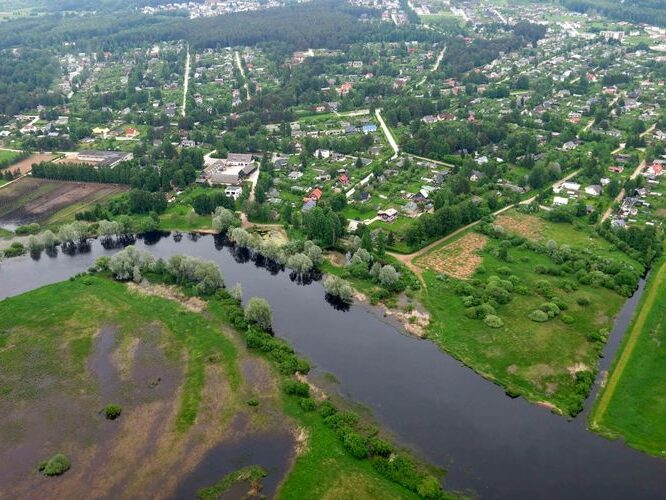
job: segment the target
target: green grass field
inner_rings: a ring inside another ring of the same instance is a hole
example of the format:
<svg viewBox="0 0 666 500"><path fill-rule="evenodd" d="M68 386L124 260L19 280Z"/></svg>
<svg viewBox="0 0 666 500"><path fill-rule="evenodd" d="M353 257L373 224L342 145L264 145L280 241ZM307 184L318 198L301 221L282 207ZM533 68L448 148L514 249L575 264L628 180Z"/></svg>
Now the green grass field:
<svg viewBox="0 0 666 500"><path fill-rule="evenodd" d="M468 260L476 269L471 275L470 282L485 283L491 276L514 277L515 281L526 288L526 294L512 293L510 302L496 306L497 315L503 322L502 327L494 328L485 324L482 320L469 318L463 299L455 290L459 280L451 278L439 279L435 269L424 270L423 277L427 285L422 294L422 301L431 313L429 336L445 350L481 374L505 387L509 393L522 396L532 401L554 405L558 411L567 414L579 411L589 389L589 383L585 388L575 379L578 372L595 373L599 354L603 346L605 335L612 327L613 319L626 299L612 290L577 283L574 275L553 276L535 273L534 268L538 265L546 267L554 265L549 257L526 248L510 248L510 262L499 259L496 252L500 244L492 238L482 250L461 253L458 260ZM549 300L537 291L539 282L548 283L565 308L559 315L545 322L534 322L527 316ZM570 225L557 225L544 230L549 239L574 246L587 240ZM444 258L446 248L464 237L467 231L425 254L431 259L441 249ZM579 305L578 299L589 299L589 305ZM598 242L599 246L607 250L607 243ZM416 260L416 265L424 265L422 260Z"/></svg>
<svg viewBox="0 0 666 500"><path fill-rule="evenodd" d="M606 385L590 417L590 428L612 438L621 437L631 446L648 453L666 458L666 275L666 261L662 260L660 265L656 265L632 324L626 333L620 352L613 365Z"/></svg>

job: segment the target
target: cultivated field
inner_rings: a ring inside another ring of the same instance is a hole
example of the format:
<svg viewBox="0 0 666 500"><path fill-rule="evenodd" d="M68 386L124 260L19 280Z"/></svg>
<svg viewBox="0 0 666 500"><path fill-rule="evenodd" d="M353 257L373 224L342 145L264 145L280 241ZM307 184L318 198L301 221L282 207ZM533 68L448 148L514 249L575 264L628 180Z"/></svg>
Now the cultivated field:
<svg viewBox="0 0 666 500"><path fill-rule="evenodd" d="M482 262L482 258L478 251L483 249L489 239L481 234L473 232L469 232L453 242L432 251L417 259L415 263L423 268L435 271L459 279L466 279L471 277Z"/></svg>
<svg viewBox="0 0 666 500"><path fill-rule="evenodd" d="M496 218L494 223L503 228L508 232L520 235L529 239L533 239L537 240L541 238L543 234L544 220L535 216L521 213L514 210L507 214L503 214Z"/></svg>
<svg viewBox="0 0 666 500"><path fill-rule="evenodd" d="M47 153L41 153L39 154L35 154L30 157L8 167L12 172L18 169L22 175L24 175L30 172L33 164L48 161L50 161L57 156L56 155Z"/></svg>
<svg viewBox="0 0 666 500"><path fill-rule="evenodd" d="M20 225L35 222L41 223L48 222L62 222L73 217L74 213L88 206L102 201L127 190L126 186L103 184L71 182L37 179L28 176L0 189L0 222Z"/></svg>

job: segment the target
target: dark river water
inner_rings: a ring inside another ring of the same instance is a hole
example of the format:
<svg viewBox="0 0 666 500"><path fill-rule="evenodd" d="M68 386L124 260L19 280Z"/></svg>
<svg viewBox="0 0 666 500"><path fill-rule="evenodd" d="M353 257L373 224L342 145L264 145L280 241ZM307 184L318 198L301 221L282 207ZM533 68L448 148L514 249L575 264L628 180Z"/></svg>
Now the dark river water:
<svg viewBox="0 0 666 500"><path fill-rule="evenodd" d="M246 298L257 296L265 298L272 304L275 334L290 341L297 351L312 361L316 373L332 373L339 381L339 390L345 396L370 408L377 419L402 442L420 452L427 460L447 468L446 484L448 488L473 490L485 498L666 498L666 462L634 451L618 441L609 441L586 430L586 414L593 401L588 400L585 413L572 421L552 414L546 409L506 396L501 388L485 380L429 342L404 335L362 306L354 305L347 311L337 310L325 301L323 288L317 281L306 285L293 283L286 272L275 273L239 258L237 253L211 236L185 236L179 241L169 237L136 240L137 247L148 249L161 258L180 253L214 260L221 266L228 287L240 281ZM84 270L100 255L113 253L94 240L87 253L44 255L37 262L28 256L8 260L0 264L0 299L65 279ZM643 286L627 303L617 319L601 368L607 367L630 320Z"/></svg>

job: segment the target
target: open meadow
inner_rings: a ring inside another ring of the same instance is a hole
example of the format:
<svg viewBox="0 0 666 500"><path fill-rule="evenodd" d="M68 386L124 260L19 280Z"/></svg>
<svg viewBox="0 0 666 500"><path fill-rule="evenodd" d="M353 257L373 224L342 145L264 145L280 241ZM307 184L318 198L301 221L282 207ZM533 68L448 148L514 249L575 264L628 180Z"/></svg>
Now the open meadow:
<svg viewBox="0 0 666 500"><path fill-rule="evenodd" d="M631 289L617 285L625 279L633 285L643 268L625 255L612 260L600 256L620 254L605 241L580 232L571 225L553 224L537 217L510 213L501 216L483 235L470 229L415 259L414 264L421 268L426 285L422 299L431 314L431 323L428 335L444 349L486 377L504 386L509 394L522 396L550 407L561 413L574 415L580 411L596 374L598 358L615 318ZM593 253L588 250L591 244L596 248Z"/></svg>

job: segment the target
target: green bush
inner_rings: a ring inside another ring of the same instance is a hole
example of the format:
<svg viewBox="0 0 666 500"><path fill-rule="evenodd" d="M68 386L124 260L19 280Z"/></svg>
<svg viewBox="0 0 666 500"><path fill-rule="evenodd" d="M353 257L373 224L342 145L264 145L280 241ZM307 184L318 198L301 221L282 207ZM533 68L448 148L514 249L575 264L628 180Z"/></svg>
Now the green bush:
<svg viewBox="0 0 666 500"><path fill-rule="evenodd" d="M283 390L287 395L291 395L301 397L309 397L310 393L308 384L304 383L294 380L287 380L283 386Z"/></svg>
<svg viewBox="0 0 666 500"><path fill-rule="evenodd" d="M303 398L299 400L299 405L304 411L308 412L312 411L316 409L316 405L315 401L311 398L307 397L309 398Z"/></svg>
<svg viewBox="0 0 666 500"><path fill-rule="evenodd" d="M116 404L109 404L104 408L103 412L105 416L106 419L110 420L114 420L120 416L122 412L122 407Z"/></svg>
<svg viewBox="0 0 666 500"><path fill-rule="evenodd" d="M375 436L369 439L368 442L369 453L374 456L389 457L393 452L393 448L391 444L385 441L380 438Z"/></svg>
<svg viewBox="0 0 666 500"><path fill-rule="evenodd" d="M486 325L492 328L499 328L503 326L504 325L503 320L499 317L495 315L489 314L483 320Z"/></svg>
<svg viewBox="0 0 666 500"><path fill-rule="evenodd" d="M38 466L38 470L46 476L54 476L61 475L71 468L71 462L65 455L58 453L49 459L41 462Z"/></svg>
<svg viewBox="0 0 666 500"><path fill-rule="evenodd" d="M4 252L4 256L7 258L15 257L23 255L26 251L24 245L19 242L13 242L9 247L5 248Z"/></svg>
<svg viewBox="0 0 666 500"><path fill-rule="evenodd" d="M368 448L366 440L364 437L357 433L352 431L345 434L343 438L343 445L348 452L355 458L359 459L363 459L368 457Z"/></svg>
<svg viewBox="0 0 666 500"><path fill-rule="evenodd" d="M577 304L583 307L589 305L590 303L590 299L586 296L582 296L577 298Z"/></svg>
<svg viewBox="0 0 666 500"><path fill-rule="evenodd" d="M575 321L573 317L567 314L562 314L561 316L561 320L566 324L573 324Z"/></svg>
<svg viewBox="0 0 666 500"><path fill-rule="evenodd" d="M547 313L541 310L535 310L530 313L529 312L528 318L533 321L538 322L545 322L549 320L550 319Z"/></svg>
<svg viewBox="0 0 666 500"><path fill-rule="evenodd" d="M551 302L547 302L542 304L541 303L540 309L548 315L548 318L553 318L558 315L559 315L561 311L560 310L559 308L555 303Z"/></svg>
<svg viewBox="0 0 666 500"><path fill-rule="evenodd" d="M255 397L251 397L247 402L248 406L254 407L259 406L259 400Z"/></svg>

